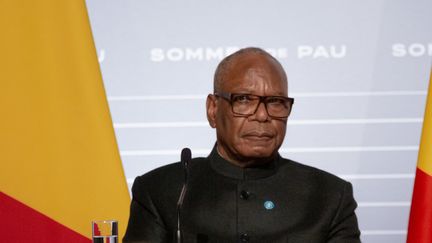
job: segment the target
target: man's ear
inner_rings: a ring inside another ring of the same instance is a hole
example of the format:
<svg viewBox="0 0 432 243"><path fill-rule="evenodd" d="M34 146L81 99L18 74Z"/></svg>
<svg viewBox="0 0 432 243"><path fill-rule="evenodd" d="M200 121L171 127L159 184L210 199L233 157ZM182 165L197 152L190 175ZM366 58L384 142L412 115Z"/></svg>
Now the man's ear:
<svg viewBox="0 0 432 243"><path fill-rule="evenodd" d="M217 100L215 95L209 94L207 97L206 103L206 107L207 117L209 124L212 128L216 128L216 122L217 104Z"/></svg>

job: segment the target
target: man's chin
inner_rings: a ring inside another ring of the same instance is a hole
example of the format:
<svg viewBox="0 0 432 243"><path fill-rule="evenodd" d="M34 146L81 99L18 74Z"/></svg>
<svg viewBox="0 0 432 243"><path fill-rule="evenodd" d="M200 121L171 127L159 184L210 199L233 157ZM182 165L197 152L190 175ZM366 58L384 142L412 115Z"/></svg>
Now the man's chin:
<svg viewBox="0 0 432 243"><path fill-rule="evenodd" d="M272 157L274 154L274 150L270 149L268 148L270 147L263 147L259 146L261 147L254 147L247 150L243 152L243 156L246 158L255 159L264 159Z"/></svg>

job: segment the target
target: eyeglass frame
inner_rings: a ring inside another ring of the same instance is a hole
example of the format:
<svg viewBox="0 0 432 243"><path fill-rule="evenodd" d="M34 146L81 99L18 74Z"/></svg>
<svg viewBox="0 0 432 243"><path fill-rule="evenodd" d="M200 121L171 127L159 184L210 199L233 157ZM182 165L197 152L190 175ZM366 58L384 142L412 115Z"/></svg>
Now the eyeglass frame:
<svg viewBox="0 0 432 243"><path fill-rule="evenodd" d="M220 91L216 91L213 95L217 97L220 97L224 99L230 103L231 109L234 114L239 116L248 117L254 115L257 111L261 103L263 103L265 108L268 115L269 116L276 119L285 119L289 117L291 113L294 102L295 99L291 97L281 96L263 96L247 93L232 93ZM241 114L234 111L233 102L234 102L232 97L236 95L249 95L260 98L259 99L259 101L256 107L254 112L250 114ZM281 98L285 100L290 102L290 108L287 116L282 117L270 115L268 111L266 99L270 98L274 98L273 97L277 98Z"/></svg>

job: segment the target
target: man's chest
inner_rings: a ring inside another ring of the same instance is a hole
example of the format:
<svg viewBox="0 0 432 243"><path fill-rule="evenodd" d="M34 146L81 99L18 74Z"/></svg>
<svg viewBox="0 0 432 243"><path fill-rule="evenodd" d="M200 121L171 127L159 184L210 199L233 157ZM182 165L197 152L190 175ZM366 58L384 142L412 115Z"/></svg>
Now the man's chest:
<svg viewBox="0 0 432 243"><path fill-rule="evenodd" d="M264 239L275 239L271 242L285 241L291 235L311 235L319 238L326 233L337 206L337 200L328 197L312 186L305 186L292 183L288 180L275 177L258 180L233 180L208 177L198 183L190 182L182 210L181 219L185 230L194 234L226 237L230 239L237 239L241 242L260 242ZM316 240L311 242L320 242Z"/></svg>

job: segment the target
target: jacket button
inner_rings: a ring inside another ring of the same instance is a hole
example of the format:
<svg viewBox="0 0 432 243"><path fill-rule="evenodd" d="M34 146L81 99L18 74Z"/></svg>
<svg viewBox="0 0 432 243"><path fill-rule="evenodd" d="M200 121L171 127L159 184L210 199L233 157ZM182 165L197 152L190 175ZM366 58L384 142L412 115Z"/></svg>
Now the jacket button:
<svg viewBox="0 0 432 243"><path fill-rule="evenodd" d="M244 233L240 235L240 242L249 242L250 238L248 234L246 233Z"/></svg>
<svg viewBox="0 0 432 243"><path fill-rule="evenodd" d="M243 190L240 192L240 198L244 200L247 200L249 198L250 194L250 192Z"/></svg>

